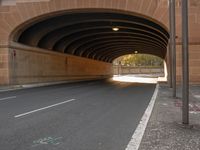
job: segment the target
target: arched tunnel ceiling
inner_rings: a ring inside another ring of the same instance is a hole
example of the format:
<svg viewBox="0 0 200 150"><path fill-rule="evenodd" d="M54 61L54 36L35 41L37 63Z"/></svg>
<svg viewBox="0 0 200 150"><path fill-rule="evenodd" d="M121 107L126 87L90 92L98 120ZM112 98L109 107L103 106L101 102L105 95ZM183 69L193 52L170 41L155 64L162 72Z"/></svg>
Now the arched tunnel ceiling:
<svg viewBox="0 0 200 150"><path fill-rule="evenodd" d="M169 35L166 29L160 24L145 17L128 13L116 11L106 10L80 10L78 11L73 11L60 13L59 15L49 15L49 17L34 23L22 31L17 37L16 41L20 43L49 50L61 52L78 56L90 58L97 60L108 62L112 62L116 58L123 55L132 53L137 50L140 53L152 54L160 57L165 58ZM112 31L113 26L119 28L119 31Z"/></svg>

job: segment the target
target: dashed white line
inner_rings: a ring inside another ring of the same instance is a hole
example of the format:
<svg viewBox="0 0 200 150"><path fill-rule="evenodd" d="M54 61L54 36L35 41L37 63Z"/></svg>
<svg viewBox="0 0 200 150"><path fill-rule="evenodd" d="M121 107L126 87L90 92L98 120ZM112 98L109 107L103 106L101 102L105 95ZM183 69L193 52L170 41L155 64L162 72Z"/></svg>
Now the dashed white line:
<svg viewBox="0 0 200 150"><path fill-rule="evenodd" d="M133 135L132 138L129 143L126 149L127 150L138 150L144 134L146 128L154 106L156 98L158 93L159 85L157 84L156 88L149 104L142 118Z"/></svg>
<svg viewBox="0 0 200 150"><path fill-rule="evenodd" d="M33 113L47 109L60 105L73 101L77 100L75 99L71 99L69 100L55 104L49 106L34 110L21 114L15 116L13 117L17 118L28 115Z"/></svg>
<svg viewBox="0 0 200 150"><path fill-rule="evenodd" d="M0 98L0 101L2 101L10 99L15 99L17 97L15 96L10 96L12 97L8 97Z"/></svg>

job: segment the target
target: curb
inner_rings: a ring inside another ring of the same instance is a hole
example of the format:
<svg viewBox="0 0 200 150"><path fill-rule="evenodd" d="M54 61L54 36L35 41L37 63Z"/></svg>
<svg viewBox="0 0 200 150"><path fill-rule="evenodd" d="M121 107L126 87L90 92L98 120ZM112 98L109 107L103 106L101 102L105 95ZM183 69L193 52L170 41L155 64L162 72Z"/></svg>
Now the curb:
<svg viewBox="0 0 200 150"><path fill-rule="evenodd" d="M45 86L56 85L70 83L80 82L89 81L98 80L102 80L100 79L89 79L87 80L79 80L63 81L56 82L40 83L33 84L17 85L9 86L1 89L1 86L0 89L0 93L2 92L11 91L25 89L39 87L43 87ZM103 77L102 79L104 79Z"/></svg>
<svg viewBox="0 0 200 150"><path fill-rule="evenodd" d="M25 89L37 87L41 87L45 86L56 85L60 84L71 83L70 81L66 81L62 82L57 82L43 83L30 84L20 85L14 85L7 88L1 89L0 88L0 92L12 91L16 90ZM73 81L76 82L80 82L78 81Z"/></svg>
<svg viewBox="0 0 200 150"><path fill-rule="evenodd" d="M144 134L146 128L151 115L154 107L155 102L157 97L159 86L159 84L157 84L153 95L150 101L148 106L143 115L141 120L140 120L139 124L136 129L126 149L127 150L138 150Z"/></svg>

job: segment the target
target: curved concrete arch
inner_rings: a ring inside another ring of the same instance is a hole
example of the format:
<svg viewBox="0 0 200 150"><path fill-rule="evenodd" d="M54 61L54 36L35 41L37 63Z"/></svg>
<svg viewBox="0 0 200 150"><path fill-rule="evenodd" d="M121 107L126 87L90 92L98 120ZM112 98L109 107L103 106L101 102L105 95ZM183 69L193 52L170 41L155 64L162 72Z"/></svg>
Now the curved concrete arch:
<svg viewBox="0 0 200 150"><path fill-rule="evenodd" d="M12 6L5 6L6 13L3 13L1 19L0 17L0 22L8 26L3 26L3 30L0 31L1 35L0 39L0 43L8 44L11 39L12 41L15 37L17 38L19 34L25 30L26 28L31 26L33 22L41 21L47 19L51 16L60 15L63 13L72 11L74 12L82 10L88 9L92 10L97 9L102 12L105 10L109 10L112 12L121 12L132 15L138 16L142 16L158 24L166 29L167 31L168 23L165 18L159 16L165 16L166 10L167 8L160 10L159 6L162 6L162 1L152 1L151 3L147 4L142 1L127 1L111 0L107 1L95 0L84 0L84 3L82 0L78 1L64 0L52 0L43 2L39 0L36 2L30 1L25 3L21 1ZM158 11L160 14L154 13Z"/></svg>
<svg viewBox="0 0 200 150"><path fill-rule="evenodd" d="M103 34L104 33L96 33L89 35L83 35L83 36L78 38L77 40L75 37L74 45L78 44L80 40L81 42L82 38L86 40L83 41L87 42L89 40L98 38L102 36L113 36L113 38L116 36L122 36L120 37L128 36L135 37L133 36L137 34L131 33L126 33L120 34L119 32L114 34L113 35L113 31L108 32ZM144 35L140 35L141 39L145 39L148 38ZM161 41L155 40L151 40L155 42L157 41L158 46L159 45L163 45L159 42ZM72 42L74 41L67 41L72 44L73 44ZM68 47L64 48L67 49L67 48ZM78 43L75 43L76 42Z"/></svg>
<svg viewBox="0 0 200 150"><path fill-rule="evenodd" d="M44 14L45 15L38 16L31 22L28 21L26 27L22 26L23 29L19 30L15 36L13 36L13 40L18 40L18 42L31 46L38 47L45 49L62 52L83 57L92 58L96 60L104 61L106 57L110 56L117 55L117 52L121 52L117 50L117 48L130 48L145 49L145 52L151 54L159 55L160 57L164 58L166 53L166 49L168 42L169 35L166 27L157 21L151 18L136 13L116 10L104 9L76 9L72 10L60 11L51 12L49 16ZM116 32L112 31L112 27L118 27L120 30ZM105 38L110 36L109 40ZM120 41L120 37L124 39ZM130 39L123 37L131 37ZM156 52L160 50L159 54ZM106 58L107 61L110 58ZM118 51L114 51L115 49Z"/></svg>
<svg viewBox="0 0 200 150"><path fill-rule="evenodd" d="M68 50L71 44L72 46L73 42L75 46L77 44L75 43L84 38L90 37L92 38L93 36L97 36L105 34L113 34L113 30L112 32L111 29L108 29L107 32L103 32L95 33L97 32L91 33L90 31L90 34L85 35L84 33L81 35L84 35L77 38L76 35L73 40L71 38L71 41L68 41L65 39L66 42L60 42L62 43L62 47L65 46L65 48L61 48L60 44L59 47L59 49L63 49ZM114 33L115 35L119 34L123 35L136 36L141 37L148 38L152 40L159 42L157 43L161 43L165 46L167 46L167 44L162 42L163 41L161 41L154 37L152 37L148 35L140 33L130 32L132 33L128 32L118 31L120 32ZM74 50L72 47L72 52L73 54ZM87 34L87 31L83 31L86 32ZM68 43L69 45L66 44Z"/></svg>
<svg viewBox="0 0 200 150"><path fill-rule="evenodd" d="M18 41L31 46L39 47L45 49L55 50L62 51L75 55L83 54L82 57L86 53L90 56L91 53L96 57L95 51L88 54L86 47L82 46L99 36L106 34L115 35L125 36L126 35L133 36L144 41L143 43L137 41L138 43L143 44L147 47L150 45L155 44L155 47L160 47L160 50L166 52L165 47L167 46L168 42L169 35L165 27L153 19L136 13L105 9L76 9L78 10L66 11L61 11L56 13L52 13L51 16L45 16L41 17L38 21L33 21L32 25L28 24L26 30L21 30L17 33L22 33ZM114 25L120 28L119 32L115 33L111 30ZM154 53L153 51L149 51L149 53ZM148 43L148 40L153 42ZM98 45L98 43L93 44ZM82 28L79 27L82 25ZM79 48L82 47L82 49Z"/></svg>
<svg viewBox="0 0 200 150"><path fill-rule="evenodd" d="M156 29L149 26L145 26L145 24L138 24L137 22L133 22L122 20L117 19L111 20L112 19L106 20L107 19L97 20L95 17L95 20L83 20L83 22L72 23L68 26L65 26L61 28L59 28L47 34L42 37L39 37L40 41L38 45L45 45L43 46L38 46L43 48L48 47L49 49L53 49L53 45L65 37L70 36L68 35L72 34L76 32L79 32L90 29L106 28L110 28L113 26L109 23L111 22L118 25L119 28L126 29L126 28L133 29L141 30L154 35L164 40L164 41L169 38L164 34L159 31L156 30ZM81 26L81 30L80 28Z"/></svg>
<svg viewBox="0 0 200 150"><path fill-rule="evenodd" d="M93 38L90 36L95 36L95 34L98 34L98 35L97 39L98 38L101 36L98 33L93 34L90 32L92 35L85 35L84 34L84 38L79 37L79 39L75 41L71 42L72 43L68 46L69 47L64 49L69 49L71 48L73 50L72 53L75 53L78 48L79 46L80 48L81 44L86 43L88 43L88 41L95 40L97 38ZM135 36L134 37L136 37L143 39L140 37L144 37L143 40L148 40L152 41L153 44L156 40L157 41L157 45L161 45L159 46L163 47L161 46L166 47L166 44L161 42L162 41L158 41L157 38L153 37L143 34L138 34L138 37L137 35ZM121 36L124 36L122 35L127 33L125 32L119 31L121 32L115 33L118 34L122 33ZM111 34L112 34L112 32L108 32ZM103 35L103 32L100 33ZM88 40L87 39L88 37L90 39ZM133 33L136 34L136 32ZM104 33L107 34L109 33ZM85 36L86 36L86 40L85 37ZM114 35L113 38L115 37ZM133 37L133 34L132 36Z"/></svg>
<svg viewBox="0 0 200 150"><path fill-rule="evenodd" d="M118 47L118 48L122 47L126 45L128 46L130 45L134 46L138 46L138 49L141 49L142 46L144 48L145 47L152 51L152 50L156 51L154 50L160 50L160 48L156 47L158 46L153 45L143 42L137 41L139 42L132 42L120 43L112 44L114 43L106 44L105 44L104 48L95 49L94 51L90 52L86 55L88 59L89 58L97 58L97 59L103 55L105 51L107 51L113 48L114 47ZM146 44L148 44L148 46L143 46Z"/></svg>
<svg viewBox="0 0 200 150"><path fill-rule="evenodd" d="M33 36L27 29L26 34L31 35L29 36L28 36L23 39L21 39L22 41L25 40L25 41L30 40L30 45L36 46L38 42L39 38L40 39L46 34L56 29L62 28L62 27L66 25L70 25L72 23L65 22L63 21L69 19L68 16L61 16L59 12L58 13L52 14L50 18L43 16L46 20L41 21L42 20L41 18L39 22L33 26L30 26L29 24L28 28L32 28L30 29L36 33ZM75 13L79 10L76 11L74 9L72 14L72 12L69 12L69 15L73 15L72 16L71 18L70 16L71 22L75 22L74 21L78 23L78 21L73 18L77 18L76 17L77 13ZM134 19L139 22L141 18L136 16L133 16L132 16ZM149 23L149 26L152 26L157 25L153 22ZM91 11L89 10L82 10L81 9L82 13ZM103 16L106 20L106 16L109 19L110 16L109 15L105 15ZM159 27L157 28L163 32L166 32L163 30L164 29ZM145 20L147 25L148 22L150 22L149 20ZM19 31L21 32L21 34L23 33L24 29ZM126 18L123 16L121 17L124 17L126 21L126 19L132 19L130 18ZM99 16L95 16L96 18L97 20ZM99 17L101 20L102 18L102 16ZM80 12L78 15L82 15ZM54 15L55 15L55 17L51 17ZM73 16L74 14L76 16L74 17ZM124 15L123 13L120 15ZM86 17L86 19L90 19L88 18ZM46 25L44 24L48 24L48 26ZM98 13L98 10L94 10L97 11ZM84 21L85 19L81 20ZM137 18L135 19L134 17L135 17ZM31 39L29 38L30 36L31 38ZM119 17L114 17L117 18ZM58 23L61 22L63 23ZM40 17L42 18L42 16ZM145 25L145 22L144 23Z"/></svg>
<svg viewBox="0 0 200 150"><path fill-rule="evenodd" d="M142 37L151 39L153 41L158 41L156 42L160 43L165 46L167 45L167 41L161 40L159 40L159 38L151 34L149 34L139 30L133 30L129 29L117 32L118 33L113 33L112 29L109 27L105 28L97 28L85 30L81 31L83 32L78 32L74 34L76 35L70 35L75 37L74 38L66 37L59 41L58 42L55 47L54 49L63 51L67 50L69 53L74 54L76 49L77 43L78 43L86 38L92 38L93 36L107 34L122 34L122 35L127 33L128 34L140 37L140 36ZM77 36L77 35L83 35L78 37ZM86 40L85 42L87 42ZM100 31L97 31L98 30Z"/></svg>
<svg viewBox="0 0 200 150"><path fill-rule="evenodd" d="M161 47L152 42L147 40L142 40L141 42L141 39L135 39L129 40L131 39L128 39L124 40L112 40L104 41L100 41L96 43L95 44L94 46L90 47L90 46L86 48L87 49L81 52L84 52L80 55L79 53L79 56L88 56L93 53L93 54L97 55L95 53L101 50L105 50L108 46L113 45L127 44L130 43L134 44L135 42L135 45L148 45L148 47L151 46L153 46L157 48L157 49L161 49Z"/></svg>
<svg viewBox="0 0 200 150"><path fill-rule="evenodd" d="M135 42L143 40L141 41L143 41L157 46L161 48L164 48L159 44L161 43L157 43L154 41L152 41L148 39L138 38L140 37L124 36L102 36L104 37L92 39L86 42L84 40L83 44L82 42L79 42L79 44L76 49L76 51L77 55L81 56L84 54L82 53L92 52L96 47L101 46L105 43L104 42L106 43L110 41L111 42L122 42L122 41L124 42L135 41Z"/></svg>
<svg viewBox="0 0 200 150"><path fill-rule="evenodd" d="M66 9L61 9L57 8L57 10L50 11L48 12L44 12L35 16L35 14L31 14L33 15L28 17L30 18L23 17L25 18L18 20L21 21L18 25L14 24L15 25L15 29L12 32L10 36L10 39L15 39L19 36L16 36L20 34L26 29L33 25L32 24L46 20L52 17L53 16L60 16L64 14L62 13L67 13L76 14L76 13L81 11L82 12L104 12L106 11L112 13L118 13L135 16L136 17L142 17L147 19L147 21L151 21L156 24L159 24L161 28L158 28L164 32L167 31L167 28L165 24L157 20L157 18L152 18L152 15L140 13L136 11L132 11L124 9L114 8L108 9L110 8L96 7L85 7L78 8L80 7L74 8L70 8L70 7ZM15 6L18 7L18 4ZM45 28L42 29L45 30ZM61 0L56 0L59 1ZM111 1L113 0L108 0Z"/></svg>

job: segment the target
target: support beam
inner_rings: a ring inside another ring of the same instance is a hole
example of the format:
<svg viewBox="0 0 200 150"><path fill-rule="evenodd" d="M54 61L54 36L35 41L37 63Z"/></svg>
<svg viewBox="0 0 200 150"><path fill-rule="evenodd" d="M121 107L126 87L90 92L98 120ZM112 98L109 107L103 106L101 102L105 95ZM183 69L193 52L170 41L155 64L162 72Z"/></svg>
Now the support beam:
<svg viewBox="0 0 200 150"><path fill-rule="evenodd" d="M182 0L182 66L183 70L182 75L183 75L182 84L182 99L183 103L182 112L182 120L183 124L189 125L189 72L188 49L188 0Z"/></svg>
<svg viewBox="0 0 200 150"><path fill-rule="evenodd" d="M171 19L170 22L170 38L171 51L172 67L172 81L173 95L172 93L174 99L176 96L176 14L175 16L176 11L175 0L170 0L170 4L169 2L170 8L170 12L171 10L170 15L171 16L170 19Z"/></svg>

